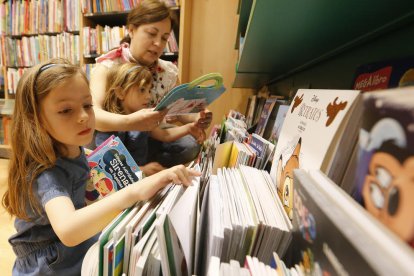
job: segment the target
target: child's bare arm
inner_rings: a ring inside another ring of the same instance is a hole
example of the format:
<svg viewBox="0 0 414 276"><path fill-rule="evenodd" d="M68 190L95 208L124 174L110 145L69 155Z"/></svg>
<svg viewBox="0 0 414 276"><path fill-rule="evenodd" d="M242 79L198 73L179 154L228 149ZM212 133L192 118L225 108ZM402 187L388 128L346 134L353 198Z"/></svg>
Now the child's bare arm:
<svg viewBox="0 0 414 276"><path fill-rule="evenodd" d="M176 140L186 135L190 134L200 143L201 143L205 140L206 136L204 130L198 127L196 122L192 122L182 126L174 127L165 129L157 128L152 131L151 132L151 137L157 140L164 142L171 142Z"/></svg>
<svg viewBox="0 0 414 276"><path fill-rule="evenodd" d="M191 184L191 177L200 175L199 172L186 168L182 165L180 165L164 170L151 176L147 177L140 181L104 198L97 202L80 209L76 210L70 198L62 196L54 198L46 203L45 207L46 213L55 232L61 241L67 246L75 246L93 236L103 229L116 215L124 209L131 206L137 201L146 200L152 197L156 192L170 183L181 183L186 186Z"/></svg>

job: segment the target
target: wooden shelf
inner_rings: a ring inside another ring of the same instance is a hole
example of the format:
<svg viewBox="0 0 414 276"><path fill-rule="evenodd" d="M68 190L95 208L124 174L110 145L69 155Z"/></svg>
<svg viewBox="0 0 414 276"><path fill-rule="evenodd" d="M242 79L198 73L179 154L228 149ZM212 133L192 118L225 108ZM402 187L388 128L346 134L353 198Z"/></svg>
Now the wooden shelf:
<svg viewBox="0 0 414 276"><path fill-rule="evenodd" d="M10 153L11 149L9 145L6 145L0 144L0 158L10 158Z"/></svg>
<svg viewBox="0 0 414 276"><path fill-rule="evenodd" d="M320 62L334 58L347 51L391 32L404 28L414 22L414 1L397 0L391 4L385 0L380 1L368 0L364 1L354 0L343 2L329 2L318 0L296 3L277 0L267 0L259 1L253 0L249 14L243 49L238 62L234 87L242 87L259 88L271 81L276 81L288 77L306 69L317 66ZM242 0L240 12L239 33L242 33L245 23L243 7L248 7L251 0ZM386 53L382 54L387 57Z"/></svg>
<svg viewBox="0 0 414 276"><path fill-rule="evenodd" d="M29 37L42 35L55 36L56 36L65 32L68 33L74 34L75 35L79 35L79 31L63 31L61 32L54 32L36 33L29 34L23 33L18 35L14 35L6 34L3 36L7 37L16 38L16 39L24 37Z"/></svg>
<svg viewBox="0 0 414 276"><path fill-rule="evenodd" d="M83 17L88 20L92 21L96 24L99 24L103 26L106 25L113 27L114 26L121 25L125 25L126 23L127 16L129 12L130 11L115 11L117 12L112 12L92 13L84 14Z"/></svg>
<svg viewBox="0 0 414 276"><path fill-rule="evenodd" d="M2 115L11 116L13 112L15 100L13 99L0 99L0 115Z"/></svg>

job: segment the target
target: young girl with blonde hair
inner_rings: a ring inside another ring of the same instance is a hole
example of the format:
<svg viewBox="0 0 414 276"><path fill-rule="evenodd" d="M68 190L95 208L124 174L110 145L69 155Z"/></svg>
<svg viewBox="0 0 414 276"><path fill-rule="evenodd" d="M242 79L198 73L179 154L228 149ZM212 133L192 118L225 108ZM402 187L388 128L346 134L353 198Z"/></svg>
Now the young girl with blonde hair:
<svg viewBox="0 0 414 276"><path fill-rule="evenodd" d="M54 59L30 68L18 83L12 123L11 155L7 190L3 198L3 205L10 214L16 217L15 224L17 232L9 240L17 256L13 270L13 275L79 275L83 258L87 250L96 240L96 236L118 213L140 200L149 199L160 189L172 182L189 185L191 177L199 173L181 166L176 166L144 179L117 192L89 206L85 206L85 188L90 170L82 146L90 142L93 137L94 123L94 113L92 107L92 99L85 74L77 67L64 60Z"/></svg>
<svg viewBox="0 0 414 276"><path fill-rule="evenodd" d="M127 115L148 107L151 100L152 79L150 71L145 67L131 63L127 63L119 65L114 65L110 70L107 76L106 84L106 91L103 105L103 109L112 113ZM95 140L96 145L100 144L112 135L118 136L124 144L146 176L156 173L164 168L159 162L148 162L148 141L149 137L162 142L172 142L190 133L198 143L202 143L206 138L204 130L197 125L197 122L192 122L184 125L170 128L161 128L159 125L150 131L129 131L107 132L97 132Z"/></svg>

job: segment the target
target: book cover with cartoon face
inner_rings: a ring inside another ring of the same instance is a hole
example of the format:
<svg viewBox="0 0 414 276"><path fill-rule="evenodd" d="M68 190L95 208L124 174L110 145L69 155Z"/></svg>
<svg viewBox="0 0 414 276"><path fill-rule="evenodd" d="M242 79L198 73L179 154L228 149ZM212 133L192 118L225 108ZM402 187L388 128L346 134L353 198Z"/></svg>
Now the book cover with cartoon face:
<svg viewBox="0 0 414 276"><path fill-rule="evenodd" d="M356 103L359 98L359 91L351 90L299 89L293 99L286 116L276 148L270 174L277 188L277 190L285 209L290 218L292 217L293 194L293 171L298 168L308 169L320 169L325 172L340 169L332 162L342 159L347 159L346 150L341 149L340 139L346 129L345 125L349 122L351 113L354 109ZM342 155L341 158L334 158L339 151ZM357 133L354 135L356 142ZM339 176L343 174L335 172Z"/></svg>
<svg viewBox="0 0 414 276"><path fill-rule="evenodd" d="M359 140L359 151L355 183L354 198L364 206L366 210L412 247L414 247L414 131L414 88L406 88L392 89L368 93L363 95L364 113Z"/></svg>

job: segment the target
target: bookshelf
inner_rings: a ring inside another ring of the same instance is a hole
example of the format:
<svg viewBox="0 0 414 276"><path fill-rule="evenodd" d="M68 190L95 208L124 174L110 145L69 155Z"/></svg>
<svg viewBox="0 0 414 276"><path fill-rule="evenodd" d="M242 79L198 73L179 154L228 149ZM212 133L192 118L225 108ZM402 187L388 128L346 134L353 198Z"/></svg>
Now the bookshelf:
<svg viewBox="0 0 414 276"><path fill-rule="evenodd" d="M6 105L8 110L13 110L15 88L20 77L26 69L46 59L53 57L62 57L69 58L74 63L84 66L95 62L95 58L105 51L95 52L84 54L85 39L82 34L85 27L94 28L98 25L102 26L115 27L126 24L128 10L117 9L104 12L104 8L108 11L108 7L104 7L98 12L91 1L52 0L48 1L41 0L39 1L8 1L1 3L0 10L2 15L0 23L1 43L0 100L4 100L0 105ZM189 43L189 36L185 41L183 32L190 33L190 25L184 21L184 17L191 18L191 4L186 1L180 1L172 9L176 12L176 16L179 21L174 31L177 47L172 51L168 51L160 58L177 63L180 69L180 80L188 80L188 62L183 59L188 51ZM8 149L8 145L2 145L3 137L0 141L1 146L0 157L5 157L2 149ZM4 113L0 107L0 117L10 117L11 113ZM2 123L0 127L2 135L6 132ZM166 1L171 6L177 1ZM119 38L123 37L124 33L120 33Z"/></svg>
<svg viewBox="0 0 414 276"><path fill-rule="evenodd" d="M1 63L0 78L0 118L2 122L0 128L1 133L0 142L0 157L7 157L8 146L3 144L5 136L9 136L7 126L10 122L10 118L13 108L16 88L18 81L24 72L28 68L52 57L64 57L70 60L75 64L79 64L79 18L80 5L79 1L60 0L38 1L30 0L32 1L3 1L0 5L0 30L1 50L0 59Z"/></svg>
<svg viewBox="0 0 414 276"><path fill-rule="evenodd" d="M277 93L286 93L292 89L301 87L324 88L350 88L354 71L358 65L374 61L401 57L414 56L414 48L407 46L413 43L414 22L414 2L410 1L399 0L391 5L386 1L348 1L344 3L331 3L327 5L325 1L317 0L306 3L287 4L282 1L262 1L240 0L239 7L239 23L236 37L236 49L239 49L239 57L233 87L239 87L260 88L265 85Z"/></svg>

